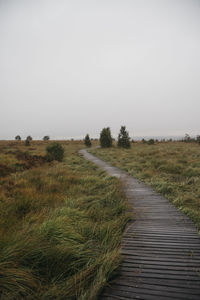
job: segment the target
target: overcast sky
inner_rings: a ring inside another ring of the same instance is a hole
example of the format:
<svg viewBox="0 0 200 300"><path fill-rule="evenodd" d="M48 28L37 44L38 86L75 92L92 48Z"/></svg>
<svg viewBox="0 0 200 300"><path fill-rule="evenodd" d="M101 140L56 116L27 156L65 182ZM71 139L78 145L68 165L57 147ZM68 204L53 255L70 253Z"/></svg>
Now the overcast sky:
<svg viewBox="0 0 200 300"><path fill-rule="evenodd" d="M118 133L121 125L126 125L131 136L168 135L200 134L200 0L61 0L0 0L0 135L0 139L11 139L19 133L23 138L29 135L39 138L47 134L52 138L84 137L86 133L97 136L103 127L111 126L112 134Z"/></svg>

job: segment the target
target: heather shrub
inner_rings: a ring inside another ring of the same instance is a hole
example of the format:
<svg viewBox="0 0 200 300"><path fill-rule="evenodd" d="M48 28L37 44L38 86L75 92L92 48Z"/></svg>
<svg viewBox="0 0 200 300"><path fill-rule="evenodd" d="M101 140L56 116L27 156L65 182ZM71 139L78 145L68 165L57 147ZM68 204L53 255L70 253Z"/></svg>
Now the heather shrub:
<svg viewBox="0 0 200 300"><path fill-rule="evenodd" d="M56 142L51 144L46 147L46 153L47 151L46 157L48 161L54 161L52 160L62 161L64 156L64 150L63 146L59 143Z"/></svg>

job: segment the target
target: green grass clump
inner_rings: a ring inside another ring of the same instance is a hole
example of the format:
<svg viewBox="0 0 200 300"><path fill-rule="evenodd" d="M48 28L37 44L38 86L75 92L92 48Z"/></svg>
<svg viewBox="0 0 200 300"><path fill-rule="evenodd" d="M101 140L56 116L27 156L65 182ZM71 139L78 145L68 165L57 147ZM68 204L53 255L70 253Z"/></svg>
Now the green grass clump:
<svg viewBox="0 0 200 300"><path fill-rule="evenodd" d="M78 150L82 148L83 144L79 142L62 142L66 155L63 162L50 162L24 171L14 172L6 176L1 177L0 190L0 296L1 300L18 299L96 299L102 288L115 272L120 262L120 256L119 247L123 231L128 220L125 197L118 179L111 177L83 158L78 154ZM32 142L32 149L29 148L29 155L45 155L45 148L48 142ZM23 153L25 146L13 143L11 147L9 144L0 145L0 151L16 151L16 148Z"/></svg>
<svg viewBox="0 0 200 300"><path fill-rule="evenodd" d="M118 149L116 146L109 149L95 149L90 151L106 161L126 171L130 174L136 177L150 185L157 191L162 194L192 219L199 230L200 230L200 146L195 143L190 143L172 142L162 143L160 142L153 145L149 145L138 142L133 144L132 149Z"/></svg>

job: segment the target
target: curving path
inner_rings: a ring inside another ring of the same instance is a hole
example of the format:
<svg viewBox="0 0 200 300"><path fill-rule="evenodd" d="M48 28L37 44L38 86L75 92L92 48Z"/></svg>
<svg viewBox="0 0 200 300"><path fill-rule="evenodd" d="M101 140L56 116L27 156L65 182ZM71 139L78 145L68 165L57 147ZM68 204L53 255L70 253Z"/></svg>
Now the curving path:
<svg viewBox="0 0 200 300"><path fill-rule="evenodd" d="M133 221L125 233L122 242L122 247L123 261L120 267L119 276L112 282L111 286L106 288L100 297L100 300L131 299L156 300L168 300L183 299L200 300L200 238L192 222L188 217L184 215L165 198L143 183L140 182L123 171L106 163L98 158L90 154L85 149L80 151L83 156L105 170L112 176L120 177L124 184L124 188L130 202L133 206L134 210L134 217Z"/></svg>

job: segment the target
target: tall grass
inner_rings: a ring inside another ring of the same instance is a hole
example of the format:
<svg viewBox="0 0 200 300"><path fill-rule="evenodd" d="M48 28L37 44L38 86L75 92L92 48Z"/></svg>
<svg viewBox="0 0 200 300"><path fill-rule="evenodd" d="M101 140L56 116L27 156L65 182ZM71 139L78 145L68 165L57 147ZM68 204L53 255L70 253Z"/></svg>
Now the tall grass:
<svg viewBox="0 0 200 300"><path fill-rule="evenodd" d="M119 264L120 258L119 247L123 231L128 220L127 212L127 206L120 182L116 178L110 177L91 163L85 160L78 154L78 150L83 147L82 143L63 143L66 155L63 162L46 163L28 170L12 173L1 178L0 191L0 299L96 299L102 288L115 272ZM36 143L32 142L32 149L28 149L30 155L44 155L44 149L47 142ZM1 153L19 148L23 152L23 148L13 142L12 146L6 145L0 145Z"/></svg>
<svg viewBox="0 0 200 300"><path fill-rule="evenodd" d="M154 145L149 145L138 142L133 144L131 149L120 149L116 147L109 149L94 149L90 151L105 160L122 169L150 185L157 191L162 194L176 205L181 210L189 216L194 222L200 231L200 146L195 143L184 143L178 142L158 143Z"/></svg>

